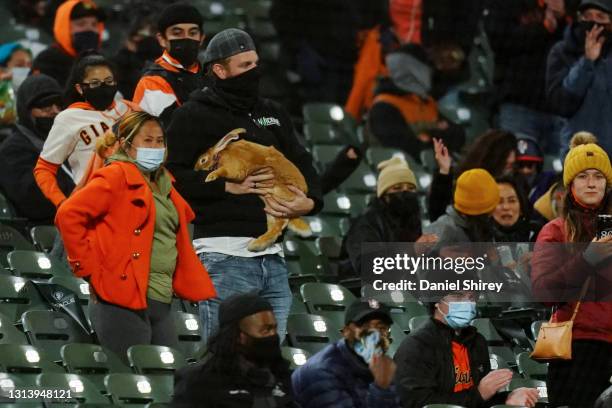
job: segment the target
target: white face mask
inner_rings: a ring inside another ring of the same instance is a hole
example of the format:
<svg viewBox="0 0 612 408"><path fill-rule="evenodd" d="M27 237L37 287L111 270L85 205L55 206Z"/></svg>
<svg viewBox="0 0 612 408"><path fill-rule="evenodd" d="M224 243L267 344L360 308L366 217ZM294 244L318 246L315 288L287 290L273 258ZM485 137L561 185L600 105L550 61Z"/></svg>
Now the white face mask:
<svg viewBox="0 0 612 408"><path fill-rule="evenodd" d="M163 162L165 157L166 148L142 148L138 147L140 148L136 148L137 152L136 157L136 163L145 171L149 172L157 170Z"/></svg>
<svg viewBox="0 0 612 408"><path fill-rule="evenodd" d="M12 85L14 90L16 91L27 77L30 71L30 68L24 67L13 67L12 69L11 67L12 79Z"/></svg>

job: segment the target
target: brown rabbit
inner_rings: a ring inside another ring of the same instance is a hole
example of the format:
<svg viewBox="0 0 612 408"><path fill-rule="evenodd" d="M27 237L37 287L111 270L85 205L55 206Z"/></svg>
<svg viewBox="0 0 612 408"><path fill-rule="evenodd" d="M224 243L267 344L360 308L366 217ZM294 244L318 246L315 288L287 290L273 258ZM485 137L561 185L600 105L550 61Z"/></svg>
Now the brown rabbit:
<svg viewBox="0 0 612 408"><path fill-rule="evenodd" d="M271 194L274 198L284 200L292 200L296 195L286 187L292 185L306 193L308 192L306 181L298 168L273 146L265 146L244 140L239 140L241 134L247 131L241 127L233 130L227 134L214 146L199 157L194 169L210 171L205 182L210 182L222 177L232 182L241 182L252 173L266 167L272 168L275 176L271 190ZM249 243L248 250L255 252L263 251L274 243L286 227L303 237L311 236L310 226L303 220L299 218L288 219L284 218L278 218L267 214L267 232ZM265 203L265 196L260 196Z"/></svg>

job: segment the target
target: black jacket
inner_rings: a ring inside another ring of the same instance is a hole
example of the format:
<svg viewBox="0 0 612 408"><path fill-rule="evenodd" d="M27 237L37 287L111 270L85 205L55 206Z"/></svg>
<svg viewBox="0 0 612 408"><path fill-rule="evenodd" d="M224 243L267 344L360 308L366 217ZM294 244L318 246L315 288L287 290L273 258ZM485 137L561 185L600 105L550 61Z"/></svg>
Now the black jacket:
<svg viewBox="0 0 612 408"><path fill-rule="evenodd" d="M214 372L206 360L179 370L175 374L174 398L171 404L173 408L287 408L299 407L293 401L290 372L288 368L275 376L268 370L252 366L247 369L243 364L242 373L232 375Z"/></svg>
<svg viewBox="0 0 612 408"><path fill-rule="evenodd" d="M61 93L59 86L53 79L45 75L37 75L26 80L19 89L17 97L18 123L9 137L3 141L0 147L0 187L17 211L17 215L39 224L52 224L55 216L55 207L41 192L34 178L33 170L40 154L46 135L38 135L35 131L30 115L30 104L39 97L53 93ZM58 170L58 183L64 194L69 195L74 187L73 179L62 169Z"/></svg>
<svg viewBox="0 0 612 408"><path fill-rule="evenodd" d="M394 357L397 368L394 382L404 408L420 408L426 405L439 403L454 404L472 408L490 407L496 404L504 404L506 393L498 394L488 401L484 401L477 390L478 385L483 377L487 375L491 370L487 345L485 338L473 327L469 327L462 330L459 336L448 326L432 318L424 326L412 333L403 341ZM470 370L474 385L471 389L458 392L454 392L455 382L455 373L453 360L452 345L453 340L465 345L468 351L470 363Z"/></svg>
<svg viewBox="0 0 612 408"><path fill-rule="evenodd" d="M235 128L245 128L247 132L243 138L249 141L277 148L289 160L296 165L305 177L309 189L308 196L316 202L312 213L318 212L322 208L321 190L319 177L313 166L311 156L298 141L289 116L279 104L267 99L259 99L250 112L234 110L212 87L206 87L200 91L194 92L188 101L174 112L167 134L169 156L168 167L176 179L176 187L196 212L194 237L242 236L257 237L267 230L266 217L262 200L254 194L236 195L225 192L225 180L220 179L210 183L203 183L208 173L193 171L196 160L199 156L219 141L222 137Z"/></svg>
<svg viewBox="0 0 612 408"><path fill-rule="evenodd" d="M55 79L62 88L66 85L73 65L76 59L64 52L59 46L54 44L49 47L36 56L32 64L32 72L45 74Z"/></svg>
<svg viewBox="0 0 612 408"><path fill-rule="evenodd" d="M324 195L337 188L354 172L361 162L363 156L359 148L349 145L340 151L332 162L326 163L320 177L322 194ZM352 148L356 153L358 158L352 159L347 157L347 151Z"/></svg>
<svg viewBox="0 0 612 408"><path fill-rule="evenodd" d="M485 27L495 54L498 91L500 102L510 102L526 106L533 109L543 111L547 110L545 91L546 64L548 52L556 42L562 38L562 33L566 26L563 20L559 21L557 28L554 32L549 32L540 20L529 24L520 24L521 17L529 13L539 14L543 15L543 9L539 5L537 0L487 0L488 15L485 19Z"/></svg>
<svg viewBox="0 0 612 408"><path fill-rule="evenodd" d="M380 199L374 199L367 208L364 214L354 220L344 240L342 252L347 255L351 263L353 276L361 276L362 243L373 242L385 242L389 243L398 242L413 242L421 236L421 228L420 215L415 216L414 225L408 228L402 224L400 220L392 215ZM349 271L343 270L343 274L349 274Z"/></svg>

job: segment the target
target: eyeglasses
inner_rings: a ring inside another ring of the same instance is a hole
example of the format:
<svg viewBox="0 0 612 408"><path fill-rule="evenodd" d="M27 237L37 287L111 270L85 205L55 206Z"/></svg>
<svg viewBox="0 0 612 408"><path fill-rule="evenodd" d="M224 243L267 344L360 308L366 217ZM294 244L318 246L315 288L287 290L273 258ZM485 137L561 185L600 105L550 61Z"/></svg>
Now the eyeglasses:
<svg viewBox="0 0 612 408"><path fill-rule="evenodd" d="M98 80L92 80L89 82L85 82L81 83L81 86L92 89L100 87L103 84L107 86L113 86L117 84L116 80L112 77L108 77L102 81Z"/></svg>

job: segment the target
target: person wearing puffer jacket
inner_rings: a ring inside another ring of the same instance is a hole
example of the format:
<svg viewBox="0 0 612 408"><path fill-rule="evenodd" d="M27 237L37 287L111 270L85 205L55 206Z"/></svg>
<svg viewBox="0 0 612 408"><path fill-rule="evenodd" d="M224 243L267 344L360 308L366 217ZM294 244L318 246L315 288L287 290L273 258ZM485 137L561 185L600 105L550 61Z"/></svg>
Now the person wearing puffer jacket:
<svg viewBox="0 0 612 408"><path fill-rule="evenodd" d="M609 261L612 256L612 237L596 239L596 221L599 214L611 214L609 189L612 185L612 167L607 153L596 143L597 139L593 135L583 132L572 137L571 148L564 162L563 183L568 189L561 216L547 223L539 233L532 260L532 289L536 298L550 301L556 308L553 317L553 322L565 322L571 319L578 301L580 289L590 277L585 297L580 304L573 323L571 360L554 360L549 363L547 383L550 406L593 407L596 399L607 388L612 371L612 269ZM570 252L566 251L567 243L571 243Z"/></svg>

